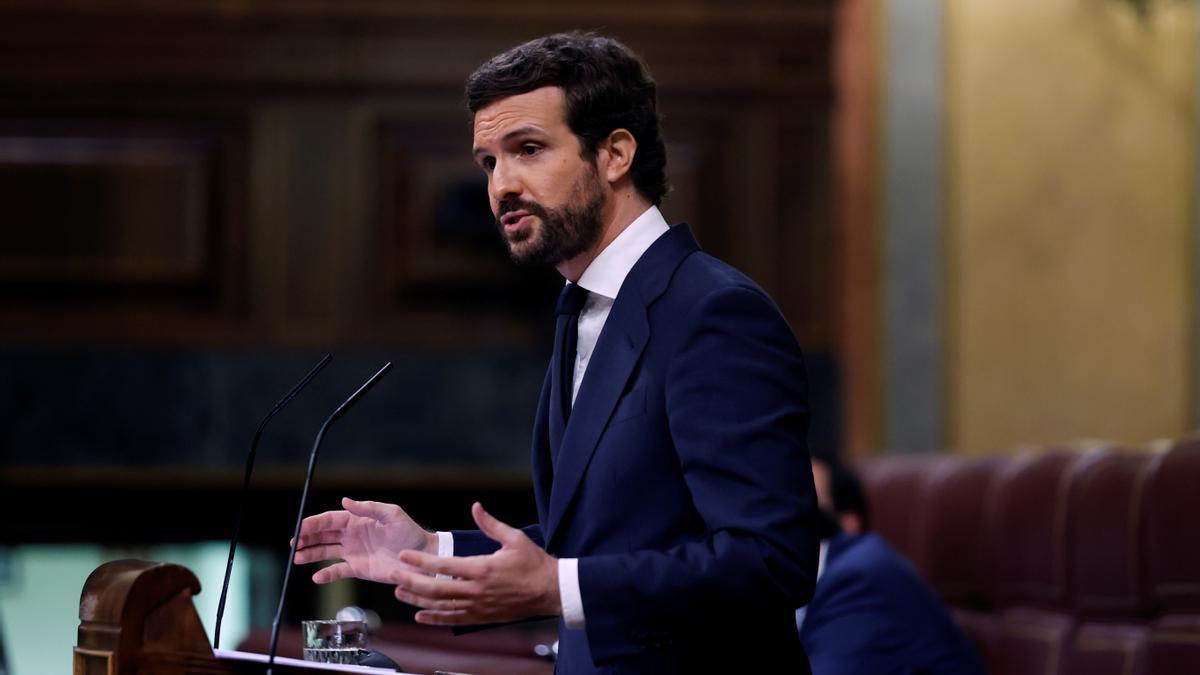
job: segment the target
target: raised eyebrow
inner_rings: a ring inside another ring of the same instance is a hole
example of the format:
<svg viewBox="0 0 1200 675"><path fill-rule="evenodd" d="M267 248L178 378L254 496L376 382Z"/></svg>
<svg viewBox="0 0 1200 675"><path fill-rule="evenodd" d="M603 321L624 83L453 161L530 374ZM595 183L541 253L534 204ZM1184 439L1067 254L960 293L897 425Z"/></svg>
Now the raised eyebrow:
<svg viewBox="0 0 1200 675"><path fill-rule="evenodd" d="M537 127L531 126L524 126L506 132L498 141L499 145L504 145L510 142L515 138L526 136L536 137L540 139L544 138L545 133ZM482 154L487 154L487 150L477 146L473 151L473 156L478 157Z"/></svg>
<svg viewBox="0 0 1200 675"><path fill-rule="evenodd" d="M537 136L539 140L545 136L544 132L536 127L530 126L524 126L509 131L502 136L499 140L499 145L504 145L510 142L515 138L526 136ZM477 162L482 161L482 158L490 155L488 150L482 147L478 147L473 149L473 156Z"/></svg>
<svg viewBox="0 0 1200 675"><path fill-rule="evenodd" d="M515 138L525 136L534 136L541 137L545 134L539 129L532 126L523 126L505 133L500 139L501 145L509 142Z"/></svg>

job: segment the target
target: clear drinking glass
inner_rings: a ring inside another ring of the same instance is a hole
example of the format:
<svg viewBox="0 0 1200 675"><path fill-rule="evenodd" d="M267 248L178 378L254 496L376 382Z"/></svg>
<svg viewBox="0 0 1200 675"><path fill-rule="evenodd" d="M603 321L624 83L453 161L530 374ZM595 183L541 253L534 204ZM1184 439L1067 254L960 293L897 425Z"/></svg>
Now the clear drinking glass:
<svg viewBox="0 0 1200 675"><path fill-rule="evenodd" d="M313 620L302 622L303 642L303 656L306 661L343 664L354 664L357 656L366 649L367 625L362 621Z"/></svg>

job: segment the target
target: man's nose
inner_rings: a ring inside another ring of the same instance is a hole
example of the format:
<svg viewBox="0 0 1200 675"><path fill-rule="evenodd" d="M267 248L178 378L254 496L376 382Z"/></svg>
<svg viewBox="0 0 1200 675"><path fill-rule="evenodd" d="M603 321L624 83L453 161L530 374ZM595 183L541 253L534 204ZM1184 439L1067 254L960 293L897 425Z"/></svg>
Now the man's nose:
<svg viewBox="0 0 1200 675"><path fill-rule="evenodd" d="M492 198L497 202L509 197L519 197L521 189L519 177L510 164L498 160L492 172L489 187Z"/></svg>

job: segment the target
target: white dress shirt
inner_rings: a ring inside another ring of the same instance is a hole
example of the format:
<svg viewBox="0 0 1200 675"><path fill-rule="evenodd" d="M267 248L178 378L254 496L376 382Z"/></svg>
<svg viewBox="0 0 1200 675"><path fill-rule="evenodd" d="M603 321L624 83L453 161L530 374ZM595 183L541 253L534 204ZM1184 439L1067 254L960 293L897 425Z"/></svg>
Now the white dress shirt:
<svg viewBox="0 0 1200 675"><path fill-rule="evenodd" d="M826 559L829 543L829 539L822 539L819 545L818 567L816 579L814 583L818 582L826 566ZM801 630L806 617L807 605L797 609L795 614L797 630Z"/></svg>
<svg viewBox="0 0 1200 675"><path fill-rule="evenodd" d="M578 320L578 335L574 369L572 401L574 401L585 378L587 368L602 330L623 282L634 265L657 239L670 229L658 208L651 206L636 219L605 248L600 252L583 273L577 283L588 295ZM578 578L578 558L563 558L558 561L559 585L564 623L568 629L581 629L585 627L584 611ZM439 542L438 556L453 556L453 536L447 532L438 532Z"/></svg>

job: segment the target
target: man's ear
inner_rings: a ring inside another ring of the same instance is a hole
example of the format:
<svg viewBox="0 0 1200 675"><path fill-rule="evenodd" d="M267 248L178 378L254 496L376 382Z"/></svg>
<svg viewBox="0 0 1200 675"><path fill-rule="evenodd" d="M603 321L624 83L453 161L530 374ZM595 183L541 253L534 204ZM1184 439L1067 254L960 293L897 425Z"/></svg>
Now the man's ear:
<svg viewBox="0 0 1200 675"><path fill-rule="evenodd" d="M629 174L637 148L637 142L631 133L623 128L618 128L610 133L601 146L598 154L599 164L599 170L607 182L614 184Z"/></svg>
<svg viewBox="0 0 1200 675"><path fill-rule="evenodd" d="M858 514L852 513L842 513L838 515L840 527L842 531L851 534L862 534L864 530L861 518Z"/></svg>

